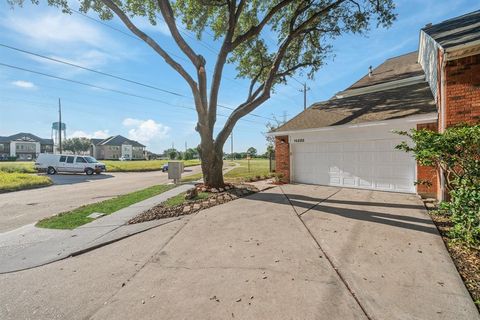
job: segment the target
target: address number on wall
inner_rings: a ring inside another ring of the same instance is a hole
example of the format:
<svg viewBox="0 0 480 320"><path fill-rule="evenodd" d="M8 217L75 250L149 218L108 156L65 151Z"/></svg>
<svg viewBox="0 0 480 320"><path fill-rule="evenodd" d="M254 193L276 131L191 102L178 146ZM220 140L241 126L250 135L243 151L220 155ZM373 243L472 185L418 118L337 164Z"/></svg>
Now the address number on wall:
<svg viewBox="0 0 480 320"><path fill-rule="evenodd" d="M304 142L304 138L300 138L298 139L294 139L294 143L299 143Z"/></svg>

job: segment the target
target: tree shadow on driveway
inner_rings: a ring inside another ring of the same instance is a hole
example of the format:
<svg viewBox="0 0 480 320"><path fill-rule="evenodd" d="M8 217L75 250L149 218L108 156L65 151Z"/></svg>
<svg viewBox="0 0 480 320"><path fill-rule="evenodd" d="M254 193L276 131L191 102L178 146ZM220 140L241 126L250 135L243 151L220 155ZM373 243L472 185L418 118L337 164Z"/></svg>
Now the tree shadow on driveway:
<svg viewBox="0 0 480 320"><path fill-rule="evenodd" d="M250 200L270 202L291 205L295 207L306 209L301 213L297 213L300 217L307 213L314 215L334 215L349 219L382 224L400 228L433 234L439 234L436 228L428 217L422 218L414 216L419 214L414 210L420 210L425 208L423 206L407 204L381 203L375 202L328 199L328 196L324 198L315 198L303 195L261 192L246 198ZM368 210L361 208L366 206L373 207L377 207L392 208L386 211L391 211L397 209L406 209L413 210L412 215L406 214L405 215L387 212L372 211L370 207ZM350 207L337 206L343 204ZM288 198L289 202L284 201Z"/></svg>

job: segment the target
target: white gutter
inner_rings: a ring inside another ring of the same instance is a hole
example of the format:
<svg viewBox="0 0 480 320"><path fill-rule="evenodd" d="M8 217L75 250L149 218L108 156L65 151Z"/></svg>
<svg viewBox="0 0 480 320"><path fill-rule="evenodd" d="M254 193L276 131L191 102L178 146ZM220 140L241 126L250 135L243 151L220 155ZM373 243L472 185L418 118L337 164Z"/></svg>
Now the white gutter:
<svg viewBox="0 0 480 320"><path fill-rule="evenodd" d="M352 89L337 93L335 96L338 99L370 93L381 91L389 89L407 86L414 84L420 83L425 81L425 75L418 75L420 76L411 77L407 78L374 85L369 86L365 88Z"/></svg>
<svg viewBox="0 0 480 320"><path fill-rule="evenodd" d="M410 122L419 123L429 123L433 121L438 120L438 113L429 113L429 114L413 116L399 119L366 122L355 124L348 124L331 126L325 127L313 128L297 130L282 131L276 132L277 131L267 133L268 136L280 136L298 133L318 132L327 131L331 131L339 129L346 129L375 126L390 125L396 123Z"/></svg>
<svg viewBox="0 0 480 320"><path fill-rule="evenodd" d="M438 129L439 132L444 132L446 125L446 118L445 120L446 113L445 111L446 107L446 70L445 72L448 56L447 52L442 48L443 58L441 68L441 106L440 110L441 114L441 122ZM439 169L440 173L440 201L445 200L444 189L445 191L445 179L443 170L441 168Z"/></svg>

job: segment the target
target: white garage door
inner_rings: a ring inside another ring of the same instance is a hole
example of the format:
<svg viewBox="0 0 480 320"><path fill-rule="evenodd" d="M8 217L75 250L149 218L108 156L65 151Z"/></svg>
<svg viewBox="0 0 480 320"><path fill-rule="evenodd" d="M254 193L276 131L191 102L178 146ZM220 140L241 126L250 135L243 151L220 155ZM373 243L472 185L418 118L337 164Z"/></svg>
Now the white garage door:
<svg viewBox="0 0 480 320"><path fill-rule="evenodd" d="M390 191L415 193L415 161L412 156L402 151L395 150L394 147L402 141L402 139L385 140L352 141L326 142L298 143L291 144L292 152L293 181L302 183L338 186Z"/></svg>

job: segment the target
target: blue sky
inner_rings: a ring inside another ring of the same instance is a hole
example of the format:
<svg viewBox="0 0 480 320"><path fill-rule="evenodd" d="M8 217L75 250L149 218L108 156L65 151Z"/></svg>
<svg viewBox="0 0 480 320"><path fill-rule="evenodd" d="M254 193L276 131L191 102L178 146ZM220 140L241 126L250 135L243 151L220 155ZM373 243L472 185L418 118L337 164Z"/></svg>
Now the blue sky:
<svg viewBox="0 0 480 320"><path fill-rule="evenodd" d="M173 95L102 76L14 51L0 46L0 63L16 66L150 98L142 99L53 79L0 65L0 135L9 135L21 132L29 132L48 139L51 134L51 123L57 120L57 100L62 99L63 120L67 125L67 136L105 137L120 134L147 144L149 150L160 152L174 144L176 148L183 150L186 142L189 148L199 144L198 134L194 130L196 116L191 99ZM0 43L70 62L190 96L189 89L183 80L173 71L144 43L77 14L65 15L60 10L42 5L36 6L26 3L24 7L12 10L3 0L0 4ZM436 23L480 8L478 0L413 0L397 2L398 19L390 29L372 29L366 36L345 35L333 42L334 50L325 67L319 71L313 81L308 81L308 103L325 100L366 74L370 65L376 66L388 58L417 50L419 29L429 22ZM273 116L282 119L285 112L288 120L303 109L303 94L299 91L301 84L291 79L288 85L277 87L271 99L253 113L268 118ZM234 128L234 151L241 152L252 146L263 152L266 148L264 133L266 120L260 117L248 116ZM218 103L234 108L246 96L247 82L236 79L234 66L227 66ZM151 26L144 20L136 19L137 24L170 52L181 55L164 25ZM208 35L200 42L186 36L193 48L207 58L207 72L213 68L215 53L221 45ZM105 23L129 33L120 22L113 20ZM218 116L218 127L222 126L226 118ZM227 116L230 110L220 108L219 113ZM227 153L231 150L229 141L224 148ZM298 80L303 81L303 76L296 76ZM91 11L89 16L96 17Z"/></svg>

